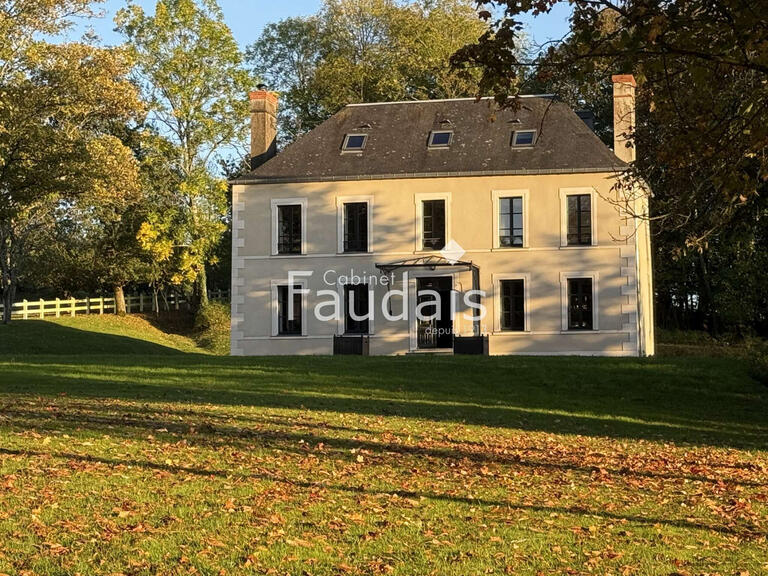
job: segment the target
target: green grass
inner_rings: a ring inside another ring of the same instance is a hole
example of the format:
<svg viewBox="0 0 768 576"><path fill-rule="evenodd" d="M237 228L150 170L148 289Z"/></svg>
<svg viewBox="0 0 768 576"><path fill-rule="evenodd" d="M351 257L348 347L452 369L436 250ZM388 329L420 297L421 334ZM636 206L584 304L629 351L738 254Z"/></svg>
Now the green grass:
<svg viewBox="0 0 768 576"><path fill-rule="evenodd" d="M0 574L219 574L364 575L585 574L643 575L767 573L768 569L768 389L750 380L745 362L736 358L679 357L653 359L400 357L396 358L278 358L234 359L203 354L191 340L151 331L142 320L107 318L0 326Z"/></svg>

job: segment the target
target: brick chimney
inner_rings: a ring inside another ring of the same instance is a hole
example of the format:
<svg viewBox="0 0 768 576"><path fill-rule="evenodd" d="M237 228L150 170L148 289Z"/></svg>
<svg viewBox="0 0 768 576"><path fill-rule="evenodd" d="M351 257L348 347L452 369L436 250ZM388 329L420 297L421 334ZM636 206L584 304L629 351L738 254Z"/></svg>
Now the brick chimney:
<svg viewBox="0 0 768 576"><path fill-rule="evenodd" d="M277 121L278 99L276 94L266 89L265 85L259 85L257 90L250 93L251 129L251 169L257 168L276 155L277 149L276 139L277 133Z"/></svg>
<svg viewBox="0 0 768 576"><path fill-rule="evenodd" d="M612 75L614 107L614 151L617 157L627 163L636 161L636 151L633 140L635 127L636 89L636 82L632 74Z"/></svg>

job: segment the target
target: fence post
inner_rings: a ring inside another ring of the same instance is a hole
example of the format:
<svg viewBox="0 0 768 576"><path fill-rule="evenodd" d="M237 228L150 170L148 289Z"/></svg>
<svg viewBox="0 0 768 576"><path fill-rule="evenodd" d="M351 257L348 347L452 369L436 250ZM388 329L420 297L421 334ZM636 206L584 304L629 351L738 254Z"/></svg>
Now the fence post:
<svg viewBox="0 0 768 576"><path fill-rule="evenodd" d="M28 302L25 298L22 302L22 316L23 320L27 320L28 318Z"/></svg>
<svg viewBox="0 0 768 576"><path fill-rule="evenodd" d="M76 300L73 296L70 301L71 305L71 316L74 317L76 316Z"/></svg>
<svg viewBox="0 0 768 576"><path fill-rule="evenodd" d="M39 304L39 315L40 319L44 319L45 317L45 301L42 299L40 299Z"/></svg>
<svg viewBox="0 0 768 576"><path fill-rule="evenodd" d="M85 314L88 315L90 314L90 296L86 297L86 307Z"/></svg>
<svg viewBox="0 0 768 576"><path fill-rule="evenodd" d="M143 313L144 311L144 294L145 293L141 292L139 294L139 309L140 313Z"/></svg>
<svg viewBox="0 0 768 576"><path fill-rule="evenodd" d="M178 311L179 309L179 302L180 298L179 295L174 293L173 297L174 297L175 306L175 310Z"/></svg>
<svg viewBox="0 0 768 576"><path fill-rule="evenodd" d="M61 310L60 305L60 299L58 298L56 298L55 303L55 316L56 318L60 318L60 314Z"/></svg>
<svg viewBox="0 0 768 576"><path fill-rule="evenodd" d="M99 303L99 315L103 315L104 311L104 300L103 296L98 299Z"/></svg>

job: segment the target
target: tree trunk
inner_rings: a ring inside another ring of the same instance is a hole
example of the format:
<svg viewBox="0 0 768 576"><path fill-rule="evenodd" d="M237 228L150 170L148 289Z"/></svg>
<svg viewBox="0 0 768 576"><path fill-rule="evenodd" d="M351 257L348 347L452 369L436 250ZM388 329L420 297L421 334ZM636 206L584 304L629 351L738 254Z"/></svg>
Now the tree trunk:
<svg viewBox="0 0 768 576"><path fill-rule="evenodd" d="M712 287L707 262L704 251L700 251L698 257L699 281L701 289L699 304L700 310L705 319L707 329L712 336L717 336L719 332L713 297Z"/></svg>
<svg viewBox="0 0 768 576"><path fill-rule="evenodd" d="M10 233L0 228L0 292L4 306L2 322L6 324L10 323L12 314L12 308L14 297L15 287L11 268L13 264L12 259L11 240Z"/></svg>
<svg viewBox="0 0 768 576"><path fill-rule="evenodd" d="M119 316L126 316L127 312L126 301L125 302L124 290L122 285L114 285L115 310L115 314Z"/></svg>
<svg viewBox="0 0 768 576"><path fill-rule="evenodd" d="M153 286L153 301L152 305L153 311L157 317L158 316L160 311L159 308L158 290L157 288Z"/></svg>
<svg viewBox="0 0 768 576"><path fill-rule="evenodd" d="M196 309L193 311L196 312L208 306L209 302L208 300L207 277L205 266L203 266L200 271L197 277L194 288L195 296L195 301Z"/></svg>

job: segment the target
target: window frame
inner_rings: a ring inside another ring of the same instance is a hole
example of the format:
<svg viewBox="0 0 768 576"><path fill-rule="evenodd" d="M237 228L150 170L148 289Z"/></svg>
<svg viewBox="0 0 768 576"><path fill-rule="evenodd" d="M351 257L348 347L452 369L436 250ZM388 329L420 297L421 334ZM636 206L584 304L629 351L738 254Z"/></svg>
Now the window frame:
<svg viewBox="0 0 768 576"><path fill-rule="evenodd" d="M361 283L357 284L342 284L339 289L341 302L343 309L340 321L341 325L340 327L343 335L356 336L369 336L373 334L375 307L375 297L372 298L373 287L366 283ZM366 332L350 332L347 324L348 318L348 307L347 298L348 290L357 286L363 286L368 296L368 309L367 330Z"/></svg>
<svg viewBox="0 0 768 576"><path fill-rule="evenodd" d="M284 280L271 280L272 330L271 335L274 338L286 339L295 338L302 338L308 335L307 319L308 317L307 310L308 306L307 293L307 285L306 281L294 281L293 285L304 292L300 292L301 304L301 333L281 334L280 331L279 288L282 286L290 287L291 283L288 279Z"/></svg>
<svg viewBox="0 0 768 576"><path fill-rule="evenodd" d="M345 134L341 149L341 153L362 153L365 149L367 145L369 135L365 133L349 133ZM349 139L355 137L363 137L363 142L361 147L349 148Z"/></svg>
<svg viewBox="0 0 768 576"><path fill-rule="evenodd" d="M445 247L452 241L451 226L451 195L448 193L426 193L424 194L417 194L414 196L416 216L416 232L415 252L424 253L430 253L439 252L444 249L429 249L424 247L424 213L423 209L425 201L440 200L444 201L445 209L445 221L444 225L445 231Z"/></svg>
<svg viewBox="0 0 768 576"><path fill-rule="evenodd" d="M599 332L599 273L595 271L574 271L570 272L562 272L560 276L561 288L561 303L562 325L562 331L569 333L584 333ZM569 319L570 319L569 304L569 281L575 279L590 279L592 282L592 329L571 329Z"/></svg>
<svg viewBox="0 0 768 576"><path fill-rule="evenodd" d="M436 150L445 149L449 149L453 143L454 135L454 130L432 130L429 135L428 142L428 149L438 149ZM434 138L436 134L449 134L449 139L447 144L434 144Z"/></svg>
<svg viewBox="0 0 768 576"><path fill-rule="evenodd" d="M354 196L337 196L336 200L337 208L337 255L347 254L352 255L369 254L373 253L373 219L374 197L371 195L356 195ZM367 249L365 252L351 251L345 251L345 204L367 203Z"/></svg>
<svg viewBox="0 0 768 576"><path fill-rule="evenodd" d="M561 248L576 249L586 249L591 247L598 246L597 227L598 212L597 207L597 192L595 188L591 187L579 187L575 188L560 188L561 206ZM591 244L568 244L568 196L589 195L591 208Z"/></svg>
<svg viewBox="0 0 768 576"><path fill-rule="evenodd" d="M509 190L492 190L493 217L493 243L492 245L494 250L519 250L529 248L529 189L511 189ZM500 204L501 199L506 198L514 198L517 197L522 197L523 201L523 246L502 246L500 240L500 219L501 215Z"/></svg>
<svg viewBox="0 0 768 576"><path fill-rule="evenodd" d="M526 273L497 273L492 275L493 290L494 298L494 317L493 334L526 334L532 331L531 327L530 312L530 274ZM524 330L515 330L503 329L501 324L502 306L502 281L523 280L524 314Z"/></svg>
<svg viewBox="0 0 768 576"><path fill-rule="evenodd" d="M272 224L271 231L271 256L292 257L306 255L307 239L307 214L308 200L305 198L275 198L271 199L270 207ZM301 250L297 253L281 253L278 251L279 245L279 206L299 205L301 208Z"/></svg>
<svg viewBox="0 0 768 576"><path fill-rule="evenodd" d="M534 129L522 129L520 130L513 130L511 138L510 147L514 149L527 149L535 147L537 140L538 134L538 130ZM523 134L521 133L530 134L534 135L530 144L518 144L517 141L518 134Z"/></svg>

